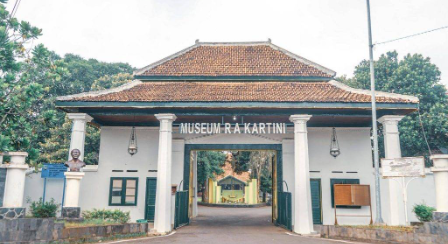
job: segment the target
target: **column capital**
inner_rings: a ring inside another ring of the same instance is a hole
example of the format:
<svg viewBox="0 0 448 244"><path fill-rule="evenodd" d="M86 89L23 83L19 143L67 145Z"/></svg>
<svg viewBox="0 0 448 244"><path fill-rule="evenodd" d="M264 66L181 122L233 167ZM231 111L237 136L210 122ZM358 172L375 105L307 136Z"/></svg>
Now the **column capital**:
<svg viewBox="0 0 448 244"><path fill-rule="evenodd" d="M312 116L313 115L301 114L297 114L295 115L291 115L289 119L290 119L291 122L296 123L304 122L306 123Z"/></svg>
<svg viewBox="0 0 448 244"><path fill-rule="evenodd" d="M83 120L87 122L89 122L93 120L93 118L89 115L85 113L68 113L67 115L70 120Z"/></svg>
<svg viewBox="0 0 448 244"><path fill-rule="evenodd" d="M387 123L391 123L398 124L398 122L402 120L405 116L399 115L385 115L378 119L378 123L379 122L382 124Z"/></svg>
<svg viewBox="0 0 448 244"><path fill-rule="evenodd" d="M176 114L164 113L162 114L155 114L154 116L160 121L166 120L170 121L174 121L178 118L174 115Z"/></svg>
<svg viewBox="0 0 448 244"><path fill-rule="evenodd" d="M434 172L448 172L448 154L435 154L437 155L433 155L429 158L433 161L434 167L431 167L431 171Z"/></svg>

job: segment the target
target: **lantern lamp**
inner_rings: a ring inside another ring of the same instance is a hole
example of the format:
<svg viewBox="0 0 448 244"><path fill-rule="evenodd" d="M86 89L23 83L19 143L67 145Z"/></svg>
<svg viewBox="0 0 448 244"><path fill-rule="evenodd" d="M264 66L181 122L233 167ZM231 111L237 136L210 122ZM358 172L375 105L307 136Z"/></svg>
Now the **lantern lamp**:
<svg viewBox="0 0 448 244"><path fill-rule="evenodd" d="M131 132L129 143L128 149L128 153L132 156L138 152L137 139L137 137L135 132L135 128L133 125Z"/></svg>
<svg viewBox="0 0 448 244"><path fill-rule="evenodd" d="M330 155L334 157L335 158L340 155L341 151L340 153L339 143L338 142L335 128L333 128L332 133L332 135L330 147Z"/></svg>

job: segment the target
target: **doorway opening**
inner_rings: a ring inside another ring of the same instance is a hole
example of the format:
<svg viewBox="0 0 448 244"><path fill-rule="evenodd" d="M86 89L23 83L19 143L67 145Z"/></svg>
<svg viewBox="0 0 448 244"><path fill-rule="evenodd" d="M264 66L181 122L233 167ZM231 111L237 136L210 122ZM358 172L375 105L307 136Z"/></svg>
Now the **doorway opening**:
<svg viewBox="0 0 448 244"><path fill-rule="evenodd" d="M188 218L195 217L198 213L198 205L225 207L257 207L266 208L271 214L271 220L275 224L291 230L291 194L283 190L283 181L281 153L281 145L273 144L187 144L185 148L183 194L188 191L188 206L175 206L180 208L188 208Z"/></svg>

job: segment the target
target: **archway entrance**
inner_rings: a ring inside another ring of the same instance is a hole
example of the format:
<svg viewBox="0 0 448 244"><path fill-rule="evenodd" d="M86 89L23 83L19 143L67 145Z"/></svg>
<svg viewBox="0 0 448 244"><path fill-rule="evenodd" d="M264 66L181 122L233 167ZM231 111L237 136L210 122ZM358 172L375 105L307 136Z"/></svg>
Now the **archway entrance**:
<svg viewBox="0 0 448 244"><path fill-rule="evenodd" d="M189 219L197 214L198 187L197 178L197 166L195 165L197 158L199 152L209 151L231 153L239 155L266 155L271 156L271 181L272 190L270 194L272 210L272 223L291 230L291 194L284 190L283 178L282 155L282 144L186 144L184 153L184 178L182 191L176 192L175 228L189 223ZM257 204L264 199L258 194L260 188L259 181L260 177L251 177L258 179L243 180L228 176L220 176L220 186L216 180L210 182L208 191L214 196L200 196L209 198L206 202L217 204L240 204L244 205ZM256 187L256 197L250 195L250 192L254 192L254 187ZM188 201L184 200L188 194ZM205 191L201 188L199 193ZM210 187L214 188L214 192ZM234 189L238 188L238 192Z"/></svg>

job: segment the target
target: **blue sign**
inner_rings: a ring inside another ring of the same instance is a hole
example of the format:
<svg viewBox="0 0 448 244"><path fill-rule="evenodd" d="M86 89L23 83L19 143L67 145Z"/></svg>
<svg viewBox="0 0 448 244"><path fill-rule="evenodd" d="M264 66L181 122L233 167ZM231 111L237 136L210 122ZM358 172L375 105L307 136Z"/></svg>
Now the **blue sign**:
<svg viewBox="0 0 448 244"><path fill-rule="evenodd" d="M65 172L67 171L67 167L63 164L44 164L44 166L42 168L41 174L41 178L61 178L61 179L65 178L64 173Z"/></svg>

